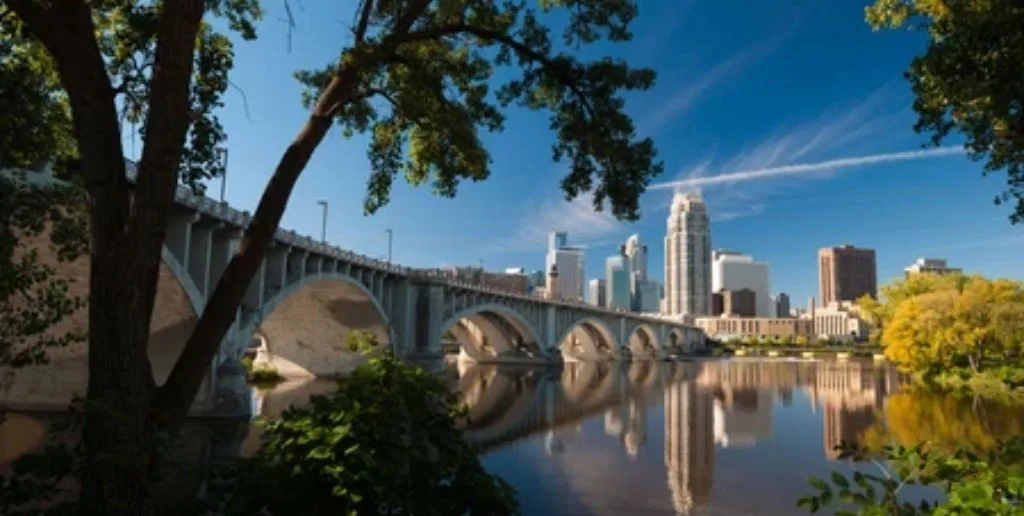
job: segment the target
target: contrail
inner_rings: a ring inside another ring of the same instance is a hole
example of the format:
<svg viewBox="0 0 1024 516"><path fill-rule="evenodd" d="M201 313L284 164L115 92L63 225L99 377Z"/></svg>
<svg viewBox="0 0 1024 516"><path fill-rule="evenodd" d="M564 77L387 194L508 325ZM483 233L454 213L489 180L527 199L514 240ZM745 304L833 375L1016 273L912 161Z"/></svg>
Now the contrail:
<svg viewBox="0 0 1024 516"><path fill-rule="evenodd" d="M684 187L695 187L762 179L780 176L801 174L820 171L842 169L893 162L907 161L963 154L965 150L961 147L940 147L938 148L841 158L814 163L795 164L766 168L746 170L714 175L653 184L647 188L652 189L664 189Z"/></svg>

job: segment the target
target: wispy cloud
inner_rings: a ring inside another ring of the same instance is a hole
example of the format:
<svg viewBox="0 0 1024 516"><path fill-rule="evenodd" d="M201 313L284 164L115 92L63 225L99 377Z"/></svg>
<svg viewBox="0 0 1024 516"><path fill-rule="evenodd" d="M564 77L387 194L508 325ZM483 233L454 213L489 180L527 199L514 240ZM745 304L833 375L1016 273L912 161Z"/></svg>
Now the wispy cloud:
<svg viewBox="0 0 1024 516"><path fill-rule="evenodd" d="M548 233L558 230L568 232L571 245L590 248L603 247L615 243L608 236L622 230L627 227L606 211L600 212L594 211L592 195L586 194L578 197L572 201L561 199L552 199L539 205L520 221L516 230L510 235L492 245L489 250L508 252L542 249L546 247Z"/></svg>
<svg viewBox="0 0 1024 516"><path fill-rule="evenodd" d="M754 62L778 50L793 34L806 13L802 11L795 14L790 23L767 39L736 52L726 59L708 69L691 81L669 94L666 102L659 104L653 112L637 121L637 133L644 135L652 135L669 123L689 110L695 103L699 97L725 80L735 75Z"/></svg>
<svg viewBox="0 0 1024 516"><path fill-rule="evenodd" d="M848 157L810 163L804 163L737 171L701 177L696 177L650 185L649 189L655 190L664 189L682 189L703 187L714 185L727 184L785 176L805 174L903 161L908 161L963 154L963 147L940 147L938 148Z"/></svg>

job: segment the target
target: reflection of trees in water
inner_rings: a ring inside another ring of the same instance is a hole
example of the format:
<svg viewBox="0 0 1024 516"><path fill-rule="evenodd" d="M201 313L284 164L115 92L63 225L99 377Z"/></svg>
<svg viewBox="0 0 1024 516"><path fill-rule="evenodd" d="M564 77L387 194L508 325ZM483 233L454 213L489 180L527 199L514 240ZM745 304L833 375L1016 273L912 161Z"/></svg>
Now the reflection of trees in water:
<svg viewBox="0 0 1024 516"><path fill-rule="evenodd" d="M924 389L910 389L890 396L886 401L884 411L884 422L877 424L865 433L865 445L876 446L890 442L908 446L924 441L928 441L941 448L948 450L965 445L976 451L987 451L995 448L997 441L1024 434L1024 404L1014 404L976 398L958 398L945 393L929 391Z"/></svg>

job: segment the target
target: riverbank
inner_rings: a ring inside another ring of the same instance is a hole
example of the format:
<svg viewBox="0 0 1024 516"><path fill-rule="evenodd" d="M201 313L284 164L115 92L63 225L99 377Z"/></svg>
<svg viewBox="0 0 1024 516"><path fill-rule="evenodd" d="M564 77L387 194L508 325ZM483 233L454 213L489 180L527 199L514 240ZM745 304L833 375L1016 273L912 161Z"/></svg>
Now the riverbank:
<svg viewBox="0 0 1024 516"><path fill-rule="evenodd" d="M724 347L722 353L740 357L748 356L765 357L792 357L815 358L883 358L882 349L873 347L834 347L814 346L800 347L759 346L755 347Z"/></svg>

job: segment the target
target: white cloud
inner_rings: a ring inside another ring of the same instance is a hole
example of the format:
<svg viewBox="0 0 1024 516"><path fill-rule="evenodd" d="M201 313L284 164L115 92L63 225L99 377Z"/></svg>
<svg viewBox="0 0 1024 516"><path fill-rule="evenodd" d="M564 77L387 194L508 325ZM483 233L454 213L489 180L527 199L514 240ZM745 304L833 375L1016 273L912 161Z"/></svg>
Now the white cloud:
<svg viewBox="0 0 1024 516"><path fill-rule="evenodd" d="M963 154L963 147L940 147L938 148L847 157L811 163L795 164L736 171L708 176L691 178L675 181L653 184L648 187L652 190L667 189L694 188L772 178L781 176L798 175L894 162L915 160Z"/></svg>
<svg viewBox="0 0 1024 516"><path fill-rule="evenodd" d="M607 211L600 212L594 211L592 195L584 194L571 201L560 199L551 199L539 206L521 220L517 230L506 238L494 244L491 248L496 251L526 251L546 248L548 235L553 231L568 231L570 245L585 247L603 247L612 243L608 236L627 227Z"/></svg>

